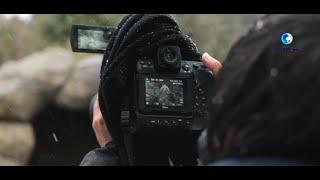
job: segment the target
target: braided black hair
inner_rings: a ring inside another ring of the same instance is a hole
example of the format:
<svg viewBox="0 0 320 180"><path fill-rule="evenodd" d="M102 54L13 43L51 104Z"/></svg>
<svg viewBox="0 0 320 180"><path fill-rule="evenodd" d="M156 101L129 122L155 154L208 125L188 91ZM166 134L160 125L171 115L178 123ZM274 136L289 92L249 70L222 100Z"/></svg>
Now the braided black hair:
<svg viewBox="0 0 320 180"><path fill-rule="evenodd" d="M123 133L121 128L120 117L120 108L123 97L126 91L130 91L135 65L139 57L153 57L158 48L163 45L176 45L180 47L182 58L187 59L196 59L200 60L201 56L195 44L189 37L182 32L173 17L169 15L159 14L132 14L124 17L111 37L106 50L107 54L104 55L100 73L99 102L102 114L106 121L106 123L114 142L118 147L122 158L127 153L123 151L124 149Z"/></svg>

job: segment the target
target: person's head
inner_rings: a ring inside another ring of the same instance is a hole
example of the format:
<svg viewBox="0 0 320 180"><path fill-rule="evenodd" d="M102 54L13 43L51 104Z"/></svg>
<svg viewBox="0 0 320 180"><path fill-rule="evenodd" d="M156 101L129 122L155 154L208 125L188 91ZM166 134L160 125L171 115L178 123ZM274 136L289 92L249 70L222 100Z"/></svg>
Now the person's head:
<svg viewBox="0 0 320 180"><path fill-rule="evenodd" d="M320 34L320 15L273 15L262 20L232 47L216 81L210 105L210 118L207 131L207 148L214 159L230 156L269 156L320 159ZM282 45L281 40L281 35L288 32L293 35L293 42L289 45ZM294 52L278 47L291 47Z"/></svg>

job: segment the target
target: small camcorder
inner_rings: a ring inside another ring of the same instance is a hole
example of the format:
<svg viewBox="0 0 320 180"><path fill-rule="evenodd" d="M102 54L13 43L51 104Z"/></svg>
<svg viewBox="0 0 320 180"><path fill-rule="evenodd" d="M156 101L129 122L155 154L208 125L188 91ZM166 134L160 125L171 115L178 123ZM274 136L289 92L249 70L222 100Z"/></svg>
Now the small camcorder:
<svg viewBox="0 0 320 180"><path fill-rule="evenodd" d="M195 149L191 154L196 154L196 139L203 128L204 123L208 116L207 104L208 100L209 84L214 83L212 72L205 67L201 61L190 59L182 59L181 52L179 46L173 45L165 45L159 47L152 57L142 57L136 60L133 79L132 86L124 97L123 107L121 110L121 121L131 148L140 153L136 153L130 156L135 159L143 159L154 160L154 154L146 158L151 151L162 151L158 153L169 154L178 150L182 160L183 148ZM115 28L105 27L98 27L78 25L73 25L71 35L71 43L73 51L77 52L96 53L105 53L109 38L113 32ZM148 143L150 148L146 150L146 148L136 150L143 146L142 143ZM166 149L163 148L164 144L160 143L166 138ZM190 154L186 154L185 157L190 157ZM193 139L191 144L189 139ZM190 144L184 146L183 144Z"/></svg>

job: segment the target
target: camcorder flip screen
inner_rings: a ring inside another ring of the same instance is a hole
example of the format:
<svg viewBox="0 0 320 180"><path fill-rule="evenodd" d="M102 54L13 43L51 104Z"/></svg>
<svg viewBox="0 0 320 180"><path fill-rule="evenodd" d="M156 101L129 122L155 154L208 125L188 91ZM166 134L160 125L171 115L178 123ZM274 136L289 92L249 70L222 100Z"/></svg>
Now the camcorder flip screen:
<svg viewBox="0 0 320 180"><path fill-rule="evenodd" d="M179 79L171 79L155 78L151 78L147 77L146 79L145 77L145 93L146 91L145 100L145 105L148 106L157 106L161 108L176 107L180 107L184 105L183 83L183 80Z"/></svg>
<svg viewBox="0 0 320 180"><path fill-rule="evenodd" d="M104 36L104 31L98 30L90 30L78 29L78 47L79 49L98 50L105 50L107 46L107 41Z"/></svg>
<svg viewBox="0 0 320 180"><path fill-rule="evenodd" d="M70 43L71 41L72 50L75 52L95 53L99 53L104 54L110 38L115 29L116 28L106 27L91 26L83 25L73 25L71 30Z"/></svg>

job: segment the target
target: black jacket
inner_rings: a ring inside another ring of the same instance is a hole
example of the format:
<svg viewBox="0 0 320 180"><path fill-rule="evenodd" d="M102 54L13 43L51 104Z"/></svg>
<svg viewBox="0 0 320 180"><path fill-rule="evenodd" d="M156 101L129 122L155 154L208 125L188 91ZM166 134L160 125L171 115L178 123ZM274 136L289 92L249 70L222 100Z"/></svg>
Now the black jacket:
<svg viewBox="0 0 320 180"><path fill-rule="evenodd" d="M112 141L102 148L97 148L87 153L80 164L80 166L120 166L120 162L119 155L118 155L116 147Z"/></svg>

